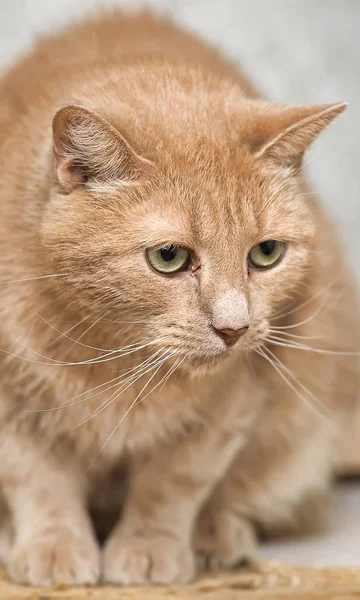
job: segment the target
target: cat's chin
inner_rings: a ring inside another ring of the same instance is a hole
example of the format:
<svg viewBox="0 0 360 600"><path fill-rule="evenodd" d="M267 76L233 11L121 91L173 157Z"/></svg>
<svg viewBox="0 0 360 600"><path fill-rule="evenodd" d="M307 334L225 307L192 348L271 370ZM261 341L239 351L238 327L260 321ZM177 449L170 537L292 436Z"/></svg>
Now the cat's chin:
<svg viewBox="0 0 360 600"><path fill-rule="evenodd" d="M196 357L191 358L188 363L188 371L191 377L195 378L202 377L219 372L222 369L228 364L231 358L235 359L235 353L231 351L226 351L213 355L200 355Z"/></svg>

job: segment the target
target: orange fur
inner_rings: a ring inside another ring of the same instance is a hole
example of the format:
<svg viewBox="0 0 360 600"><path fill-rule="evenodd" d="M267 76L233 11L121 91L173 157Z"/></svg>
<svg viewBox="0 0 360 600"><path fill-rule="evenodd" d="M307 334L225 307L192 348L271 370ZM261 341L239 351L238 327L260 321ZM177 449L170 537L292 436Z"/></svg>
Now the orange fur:
<svg viewBox="0 0 360 600"><path fill-rule="evenodd" d="M195 574L195 553L210 566L231 566L255 550L254 522L269 532L301 526L304 514L324 501L340 444L356 405L358 331L351 277L346 271L334 232L301 180L301 160L305 149L346 105L284 107L259 100L247 82L217 53L173 26L146 15L129 17L113 14L43 41L4 77L0 85L1 220L0 303L1 324L0 483L4 508L0 551L13 579L35 585L50 585L59 580L71 583L95 583L100 578L117 583L188 582ZM146 248L174 243L190 249L194 267L169 278L152 271L145 257ZM270 238L288 243L281 263L265 272L248 269L246 256L253 247ZM103 571L88 508L98 525L118 519L103 549ZM215 331L248 327L246 332L230 349Z"/></svg>

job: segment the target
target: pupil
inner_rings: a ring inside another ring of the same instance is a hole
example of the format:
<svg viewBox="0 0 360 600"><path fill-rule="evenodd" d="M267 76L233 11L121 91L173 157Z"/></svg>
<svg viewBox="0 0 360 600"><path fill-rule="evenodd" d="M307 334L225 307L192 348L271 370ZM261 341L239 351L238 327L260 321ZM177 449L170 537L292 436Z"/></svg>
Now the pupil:
<svg viewBox="0 0 360 600"><path fill-rule="evenodd" d="M260 248L263 254L267 256L271 255L274 251L276 243L275 240L270 240L260 244Z"/></svg>
<svg viewBox="0 0 360 600"><path fill-rule="evenodd" d="M169 262L173 260L176 257L177 253L177 249L175 246L172 245L168 246L162 247L160 251L161 257L165 262Z"/></svg>

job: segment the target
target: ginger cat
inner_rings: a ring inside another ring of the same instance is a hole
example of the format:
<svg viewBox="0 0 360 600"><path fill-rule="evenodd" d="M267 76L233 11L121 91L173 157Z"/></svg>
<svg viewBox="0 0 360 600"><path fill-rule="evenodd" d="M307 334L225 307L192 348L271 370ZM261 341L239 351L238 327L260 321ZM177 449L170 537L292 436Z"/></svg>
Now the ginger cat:
<svg viewBox="0 0 360 600"><path fill-rule="evenodd" d="M1 390L0 419L1 556L13 580L36 586L106 582L125 584L189 582L200 568L231 567L255 551L257 530L273 533L314 526L323 515L338 448L354 415L358 382L358 325L350 275L346 271L334 232L302 181L302 157L308 146L347 105L281 106L260 100L234 67L202 43L171 25L145 14L134 17L111 14L44 41L4 76L0 85L1 218L0 303ZM101 547L94 530L105 542Z"/></svg>

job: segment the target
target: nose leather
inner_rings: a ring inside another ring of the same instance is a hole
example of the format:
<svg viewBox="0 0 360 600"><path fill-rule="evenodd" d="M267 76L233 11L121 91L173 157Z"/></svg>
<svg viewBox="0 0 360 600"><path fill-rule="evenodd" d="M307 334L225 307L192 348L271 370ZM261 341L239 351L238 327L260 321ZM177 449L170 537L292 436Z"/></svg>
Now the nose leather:
<svg viewBox="0 0 360 600"><path fill-rule="evenodd" d="M238 329L229 329L231 328L218 329L214 327L214 329L217 334L225 343L229 347L234 345L241 336L245 334L249 328L248 324Z"/></svg>

